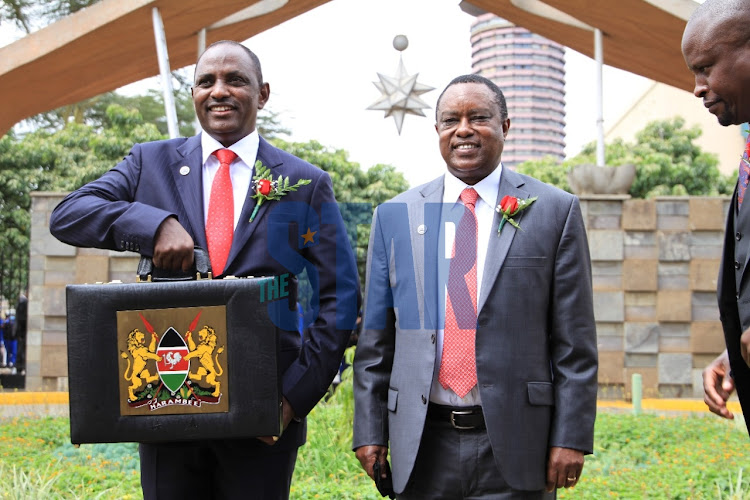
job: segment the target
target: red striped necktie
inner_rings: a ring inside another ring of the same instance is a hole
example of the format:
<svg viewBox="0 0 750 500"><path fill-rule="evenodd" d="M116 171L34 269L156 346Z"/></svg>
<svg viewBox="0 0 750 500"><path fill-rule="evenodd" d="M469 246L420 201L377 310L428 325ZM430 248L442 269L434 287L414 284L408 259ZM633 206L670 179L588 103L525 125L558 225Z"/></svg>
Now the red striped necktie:
<svg viewBox="0 0 750 500"><path fill-rule="evenodd" d="M738 211L742 204L747 186L750 181L750 134L748 134L748 138L745 150L739 166L738 202L737 203Z"/></svg>

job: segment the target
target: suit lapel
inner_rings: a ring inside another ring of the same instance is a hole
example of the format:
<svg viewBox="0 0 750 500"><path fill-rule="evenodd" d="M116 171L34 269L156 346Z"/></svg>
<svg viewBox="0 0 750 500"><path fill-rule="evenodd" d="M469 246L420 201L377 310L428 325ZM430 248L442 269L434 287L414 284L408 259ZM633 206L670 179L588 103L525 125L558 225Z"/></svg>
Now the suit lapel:
<svg viewBox="0 0 750 500"><path fill-rule="evenodd" d="M416 287L418 296L417 301L424 305L422 321L424 325L435 325L439 317L437 308L438 302L436 279L426 279L425 273L430 273L429 277L434 277L437 272L437 260L432 258L425 260L425 247L435 249L439 243L440 227L440 210L432 210L426 211L426 204L441 204L443 196L444 177L442 176L425 185L420 192L421 197L409 207L409 224L412 249L414 253ZM429 252L433 255L438 255L437 252ZM429 265L429 269L424 268Z"/></svg>
<svg viewBox="0 0 750 500"><path fill-rule="evenodd" d="M478 300L478 311L481 311L491 290L495 283L499 272L503 264L517 230L514 226L506 222L500 234L496 233L503 216L495 210L486 256L480 296ZM522 177L509 169L503 168L495 207L499 204L502 198L507 195L523 199L530 197L530 193L522 188L525 183ZM524 212L522 211L512 218L519 224Z"/></svg>
<svg viewBox="0 0 750 500"><path fill-rule="evenodd" d="M186 227L187 231L193 235L196 245L207 250L205 232L202 181L202 160L200 134L190 138L177 148L177 152L182 156L169 167L171 171L178 191L177 201L182 204L182 212L187 216L187 221L180 220L181 224Z"/></svg>
<svg viewBox="0 0 750 500"><path fill-rule="evenodd" d="M229 256L228 257L226 267L228 267L250 239L268 208L271 202L265 202L261 204L256 215L252 222L249 221L256 204L256 200L252 197L254 193L251 185L244 203L242 211L235 230ZM277 150L261 137L259 137L259 146L257 158L262 164L270 169L272 177L276 178L279 174L277 170L283 164ZM250 165L253 169L252 175L255 176L254 165Z"/></svg>

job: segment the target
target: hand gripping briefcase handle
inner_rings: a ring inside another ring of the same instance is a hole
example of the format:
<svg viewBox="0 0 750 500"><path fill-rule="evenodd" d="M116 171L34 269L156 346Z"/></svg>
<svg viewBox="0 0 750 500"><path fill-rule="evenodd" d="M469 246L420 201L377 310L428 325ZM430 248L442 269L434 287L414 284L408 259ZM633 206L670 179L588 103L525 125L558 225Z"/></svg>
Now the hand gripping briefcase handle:
<svg viewBox="0 0 750 500"><path fill-rule="evenodd" d="M137 274L137 281L141 282L188 281L198 279L212 279L212 270L210 260L207 252L199 247L194 247L194 266L189 272L177 271L170 271L154 267L152 258L146 256L142 256L138 265Z"/></svg>

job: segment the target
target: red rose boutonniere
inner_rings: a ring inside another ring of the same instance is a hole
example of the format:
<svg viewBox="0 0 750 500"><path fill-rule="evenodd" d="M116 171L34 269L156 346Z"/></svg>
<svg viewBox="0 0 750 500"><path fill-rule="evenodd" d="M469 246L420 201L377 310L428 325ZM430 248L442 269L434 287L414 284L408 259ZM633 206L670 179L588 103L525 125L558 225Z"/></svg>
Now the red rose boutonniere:
<svg viewBox="0 0 750 500"><path fill-rule="evenodd" d="M251 184L251 188L253 193L252 198L257 201L251 216L249 222L253 221L260 207L264 201L280 200L280 198L290 192L295 191L300 187L310 183L311 179L301 179L294 185L289 185L289 177L284 177L280 175L274 180L269 169L263 165L261 161L257 160L255 164L255 175Z"/></svg>
<svg viewBox="0 0 750 500"><path fill-rule="evenodd" d="M502 219L500 222L498 229L498 235L499 235L506 221L515 227L521 229L519 224L512 218L514 216L531 205L538 197L523 199L506 195L501 200L500 204L496 207L496 211L502 215Z"/></svg>

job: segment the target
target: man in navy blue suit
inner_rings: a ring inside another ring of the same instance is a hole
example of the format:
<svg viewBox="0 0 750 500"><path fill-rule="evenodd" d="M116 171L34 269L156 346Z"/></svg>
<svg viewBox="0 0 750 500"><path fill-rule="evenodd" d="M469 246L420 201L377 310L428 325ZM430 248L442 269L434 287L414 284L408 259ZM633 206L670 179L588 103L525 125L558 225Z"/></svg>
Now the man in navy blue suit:
<svg viewBox="0 0 750 500"><path fill-rule="evenodd" d="M63 242L78 246L135 251L152 258L156 268L188 271L193 265L194 246L207 248L213 264L211 241L207 241L212 183L221 168L215 150L231 149L229 172L234 228L227 254L220 260L224 265L214 269L215 276L257 276L307 273L313 285L313 320L302 337L292 328L282 335L279 364L283 371L282 382L284 431L281 437L140 445L141 482L145 498L232 498L287 499L298 448L305 442L305 417L324 394L336 373L356 319L360 298L356 265L327 173L269 144L255 131L257 114L269 98L270 86L263 82L259 58L240 43L223 41L213 44L198 58L192 95L202 132L196 136L135 145L128 156L110 171L66 197L53 212L50 222L51 233ZM258 204L252 180L257 173L256 160L269 169L273 179L287 175L291 185L311 181L279 199Z"/></svg>

